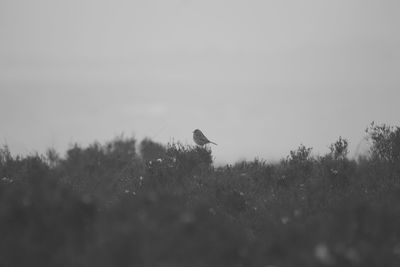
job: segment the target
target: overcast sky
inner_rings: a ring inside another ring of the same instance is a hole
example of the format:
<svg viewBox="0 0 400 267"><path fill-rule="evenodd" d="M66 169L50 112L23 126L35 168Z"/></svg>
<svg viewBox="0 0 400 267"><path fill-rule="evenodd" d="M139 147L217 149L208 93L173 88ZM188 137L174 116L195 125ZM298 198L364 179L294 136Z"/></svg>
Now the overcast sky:
<svg viewBox="0 0 400 267"><path fill-rule="evenodd" d="M97 141L103 142L123 133L127 136L133 135L140 140L146 136L164 144L172 140L193 145L192 132L197 127L219 145L212 149L216 161L222 163L258 157L269 160L282 158L302 143L313 148L316 153L327 153L329 145L341 136L349 140L352 154L363 138L365 129L371 121L400 126L400 1L394 0L277 1L165 0L122 1L86 0L0 0L0 143L8 144L13 154L40 152L51 146L62 152L75 142L84 145Z"/></svg>

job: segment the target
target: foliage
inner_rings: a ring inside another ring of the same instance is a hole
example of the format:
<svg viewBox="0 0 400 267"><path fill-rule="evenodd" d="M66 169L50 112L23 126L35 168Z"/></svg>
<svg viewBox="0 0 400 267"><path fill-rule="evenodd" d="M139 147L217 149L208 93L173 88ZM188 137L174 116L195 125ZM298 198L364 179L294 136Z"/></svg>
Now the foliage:
<svg viewBox="0 0 400 267"><path fill-rule="evenodd" d="M140 143L140 154L143 160L147 162L150 161L154 161L161 158L164 158L166 154L166 148L162 145L151 140L147 138Z"/></svg>
<svg viewBox="0 0 400 267"><path fill-rule="evenodd" d="M301 165L306 164L311 158L312 147L307 148L302 144L297 148L299 149L290 151L290 155L288 156L287 160L289 163L290 164L294 164Z"/></svg>
<svg viewBox="0 0 400 267"><path fill-rule="evenodd" d="M178 170L179 171L187 174L191 174L199 172L205 172L210 169L213 161L210 148L203 148L198 146L192 147L183 145L179 143L174 143L168 145L167 152L167 156L175 161L175 165Z"/></svg>
<svg viewBox="0 0 400 267"><path fill-rule="evenodd" d="M330 154L334 160L342 160L346 158L348 153L348 141L340 136L338 140L334 143L330 145Z"/></svg>
<svg viewBox="0 0 400 267"><path fill-rule="evenodd" d="M366 131L373 143L371 148L372 156L379 159L386 161L393 164L400 164L400 127L396 126L396 127L385 125L387 124L376 125L373 121L370 126L366 130Z"/></svg>
<svg viewBox="0 0 400 267"><path fill-rule="evenodd" d="M312 148L302 144L295 150L291 150L290 155L286 157L286 160L282 161L280 169L279 184L283 186L286 186L290 184L299 183L304 183L304 181L310 174L313 168L314 163L314 159L311 154Z"/></svg>
<svg viewBox="0 0 400 267"><path fill-rule="evenodd" d="M348 159L348 141L340 136L330 147L330 153L320 156L312 156L312 149L301 145L280 162L271 163L258 159L214 168L212 152L209 148L187 146L177 143L164 146L147 139L141 142L137 153L135 139L119 137L105 144L94 143L84 148L74 144L63 157L50 148L45 155L12 156L6 145L0 151L0 266L270 266L400 266L400 181L389 167L396 163L397 128L385 126L374 127L370 132L374 143L372 149L375 156L358 161Z"/></svg>
<svg viewBox="0 0 400 267"><path fill-rule="evenodd" d="M345 186L349 185L351 177L353 177L355 168L355 162L347 158L348 150L348 141L339 136L338 140L330 145L330 152L326 155L318 158L319 164L319 171L321 178L327 186L333 188L337 188L341 189Z"/></svg>
<svg viewBox="0 0 400 267"><path fill-rule="evenodd" d="M131 187L134 182L132 180L134 177L139 178L143 171L142 163L136 152L136 140L133 138L125 138L121 136L103 145L96 142L90 145L86 148L82 148L76 144L67 150L65 159L61 159L56 169L54 170L61 179L63 183L67 184L74 188L77 192L94 194L99 197L107 198L111 198L117 194L121 194L127 187ZM122 187L121 183L125 184Z"/></svg>

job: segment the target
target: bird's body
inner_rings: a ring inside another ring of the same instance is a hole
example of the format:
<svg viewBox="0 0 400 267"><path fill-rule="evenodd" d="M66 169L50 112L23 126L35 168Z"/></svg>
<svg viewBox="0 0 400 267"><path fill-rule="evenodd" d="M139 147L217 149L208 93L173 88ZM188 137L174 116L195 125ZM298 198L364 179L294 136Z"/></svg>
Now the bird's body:
<svg viewBox="0 0 400 267"><path fill-rule="evenodd" d="M197 129L193 131L193 139L196 144L200 146L203 146L209 143L216 145L218 145L217 144L211 141L198 129Z"/></svg>

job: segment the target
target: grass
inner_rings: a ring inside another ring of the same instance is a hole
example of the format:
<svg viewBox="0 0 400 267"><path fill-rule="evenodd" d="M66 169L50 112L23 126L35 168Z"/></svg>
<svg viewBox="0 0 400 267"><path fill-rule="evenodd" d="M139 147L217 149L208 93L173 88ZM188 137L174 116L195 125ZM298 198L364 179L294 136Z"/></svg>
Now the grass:
<svg viewBox="0 0 400 267"><path fill-rule="evenodd" d="M313 158L310 149L302 145L279 162L273 164L261 160L245 161L217 168L213 166L212 152L208 149L174 144L164 146L147 139L141 142L137 153L135 139L117 138L105 144L95 143L85 148L75 145L62 158L51 148L46 155L11 156L6 145L0 151L0 266L260 266L400 266L400 177L398 156L390 146L398 149L396 128L389 128L384 135L375 135L371 156L353 160L347 158L347 140L340 138L331 145L331 153ZM389 127L372 125L369 131L376 134ZM384 146L376 142L388 142Z"/></svg>

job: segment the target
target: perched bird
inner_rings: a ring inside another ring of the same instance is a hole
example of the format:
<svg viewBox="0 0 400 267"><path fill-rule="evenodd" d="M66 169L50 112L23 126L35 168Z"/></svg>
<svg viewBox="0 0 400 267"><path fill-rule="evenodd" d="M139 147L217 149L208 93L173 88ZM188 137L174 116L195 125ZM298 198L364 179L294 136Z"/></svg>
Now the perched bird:
<svg viewBox="0 0 400 267"><path fill-rule="evenodd" d="M217 144L211 141L198 129L197 129L193 131L193 139L196 144L200 146L203 146L209 143L211 143L215 145L217 145Z"/></svg>

